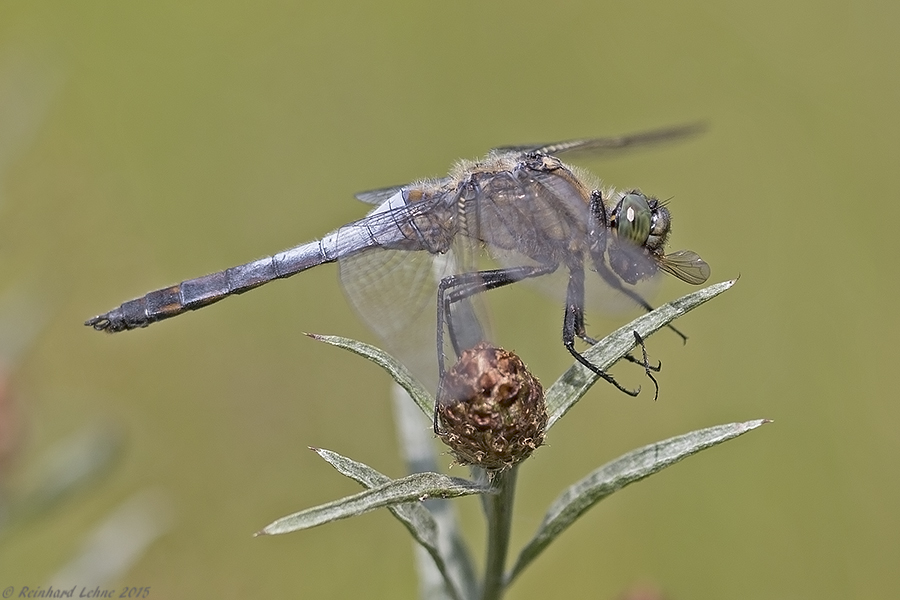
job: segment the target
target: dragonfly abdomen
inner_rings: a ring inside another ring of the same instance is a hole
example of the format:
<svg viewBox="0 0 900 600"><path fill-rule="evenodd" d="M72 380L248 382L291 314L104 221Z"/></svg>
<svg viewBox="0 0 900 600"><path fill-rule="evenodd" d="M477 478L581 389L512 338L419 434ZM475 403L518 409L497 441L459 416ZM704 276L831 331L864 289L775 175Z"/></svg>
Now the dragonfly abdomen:
<svg viewBox="0 0 900 600"><path fill-rule="evenodd" d="M261 259L201 277L184 281L177 285L150 292L142 297L124 303L116 309L88 320L85 324L95 329L116 332L146 327L155 322L207 306L229 296L239 294L274 280L287 277L319 265L332 262L371 248L388 248L410 250L424 250L422 238L410 230L417 226L398 218L399 209L392 211L380 207L371 216L342 227L319 240L307 243ZM385 203L388 209L393 199Z"/></svg>
<svg viewBox="0 0 900 600"><path fill-rule="evenodd" d="M177 285L153 291L141 297L124 303L117 308L88 320L85 324L111 333L145 327L158 321L209 305L230 296L242 293L274 280L290 276L315 266L333 261L340 257L325 251L323 245L331 236L322 241L310 242L258 260L197 278L184 281Z"/></svg>

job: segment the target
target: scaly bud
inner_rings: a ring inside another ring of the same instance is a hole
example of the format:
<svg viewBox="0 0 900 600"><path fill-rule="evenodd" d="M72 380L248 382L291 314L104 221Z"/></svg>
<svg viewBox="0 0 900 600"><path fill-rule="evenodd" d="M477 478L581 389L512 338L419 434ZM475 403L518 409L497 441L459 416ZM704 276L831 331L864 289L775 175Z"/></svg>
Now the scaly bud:
<svg viewBox="0 0 900 600"><path fill-rule="evenodd" d="M472 464L490 470L502 470L522 461L543 443L547 419L542 386L517 355L484 342L462 353L457 363L443 376L437 396L436 415L439 436L452 450L460 464Z"/></svg>

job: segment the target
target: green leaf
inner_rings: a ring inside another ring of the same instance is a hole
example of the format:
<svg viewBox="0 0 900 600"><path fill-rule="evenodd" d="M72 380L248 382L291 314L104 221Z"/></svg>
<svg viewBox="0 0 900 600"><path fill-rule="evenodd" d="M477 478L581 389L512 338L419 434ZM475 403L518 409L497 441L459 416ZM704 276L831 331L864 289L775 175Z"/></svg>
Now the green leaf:
<svg viewBox="0 0 900 600"><path fill-rule="evenodd" d="M439 548L438 525L430 511L417 501L403 504L391 505L387 507L396 518L404 525L414 538L431 556L453 598L459 600L461 596L449 575L447 565ZM391 479L373 468L328 450L317 448L311 448L339 472L368 488L373 488L389 483Z"/></svg>
<svg viewBox="0 0 900 600"><path fill-rule="evenodd" d="M477 494L493 493L489 486L485 486L463 479L451 477L436 473L417 473L400 479L394 480L354 495L298 512L275 521L255 535L276 535L310 528L333 521L358 515L379 508L409 502L421 501L433 497L446 498Z"/></svg>
<svg viewBox="0 0 900 600"><path fill-rule="evenodd" d="M730 288L737 280L731 280L710 286L668 303L640 317L605 337L585 352L584 357L602 370L606 370L636 346L634 331L644 339L686 313ZM548 414L547 431L575 404L598 379L598 375L577 362L546 390L545 398Z"/></svg>
<svg viewBox="0 0 900 600"><path fill-rule="evenodd" d="M371 361L385 369L397 383L407 391L412 399L429 419L433 419L435 400L425 387L414 378L406 367L388 354L377 348L365 343L343 337L314 334L307 334L310 338L349 350Z"/></svg>
<svg viewBox="0 0 900 600"><path fill-rule="evenodd" d="M521 552L507 579L508 584L561 533L596 503L629 484L640 480L700 451L741 435L768 422L764 419L741 423L735 423L707 428L649 445L630 452L592 472L586 477L570 487L553 502L534 536Z"/></svg>

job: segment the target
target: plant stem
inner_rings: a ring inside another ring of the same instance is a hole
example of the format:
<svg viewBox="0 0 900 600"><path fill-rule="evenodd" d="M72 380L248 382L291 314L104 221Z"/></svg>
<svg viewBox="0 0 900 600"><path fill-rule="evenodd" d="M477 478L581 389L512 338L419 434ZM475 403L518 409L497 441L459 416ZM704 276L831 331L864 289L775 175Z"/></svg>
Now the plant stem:
<svg viewBox="0 0 900 600"><path fill-rule="evenodd" d="M500 600L505 590L504 581L506 560L509 544L513 504L517 475L518 465L495 474L493 484L499 493L483 496L488 523L487 556L481 600Z"/></svg>

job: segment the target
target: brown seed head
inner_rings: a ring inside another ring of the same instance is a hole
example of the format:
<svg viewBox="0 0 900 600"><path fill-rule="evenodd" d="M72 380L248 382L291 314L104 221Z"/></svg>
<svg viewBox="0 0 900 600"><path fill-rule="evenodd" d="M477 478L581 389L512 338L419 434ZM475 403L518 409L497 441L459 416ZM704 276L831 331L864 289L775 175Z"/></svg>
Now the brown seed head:
<svg viewBox="0 0 900 600"><path fill-rule="evenodd" d="M438 435L451 449L460 464L473 464L489 470L502 470L522 461L543 443L547 417L541 384L530 372L518 356L505 350L483 343L462 353L459 360L443 377L438 393L436 409L439 428Z"/></svg>

